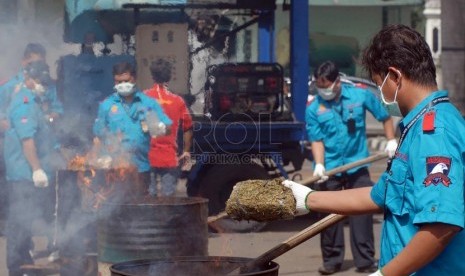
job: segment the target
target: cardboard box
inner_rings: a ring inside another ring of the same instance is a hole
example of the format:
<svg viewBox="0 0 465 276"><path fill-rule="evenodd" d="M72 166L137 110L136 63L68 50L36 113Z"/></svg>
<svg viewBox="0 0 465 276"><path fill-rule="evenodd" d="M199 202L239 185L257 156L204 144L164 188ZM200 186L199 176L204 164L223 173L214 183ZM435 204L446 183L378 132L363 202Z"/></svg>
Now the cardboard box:
<svg viewBox="0 0 465 276"><path fill-rule="evenodd" d="M181 94L188 94L189 84L189 62L188 29L187 23L178 24L172 23L164 23L166 24L148 25L139 25L136 29L135 37L136 41L136 52L137 72L138 76L137 85L142 89L147 89L153 86L153 82L150 71L150 66L151 62L159 58L163 58L172 62L173 66L172 76L169 85L170 91Z"/></svg>

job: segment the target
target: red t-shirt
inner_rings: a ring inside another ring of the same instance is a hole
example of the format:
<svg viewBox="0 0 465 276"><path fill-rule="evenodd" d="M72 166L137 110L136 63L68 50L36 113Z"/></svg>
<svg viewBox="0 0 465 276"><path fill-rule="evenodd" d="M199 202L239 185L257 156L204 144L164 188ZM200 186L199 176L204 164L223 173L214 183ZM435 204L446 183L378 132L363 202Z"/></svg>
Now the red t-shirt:
<svg viewBox="0 0 465 276"><path fill-rule="evenodd" d="M164 112L172 121L171 131L169 135L159 137L151 139L149 154L149 159L151 167L160 167L165 168L178 166L177 149L178 149L177 140L177 136L179 124L182 123L183 132L192 128L192 119L184 101L181 97L170 92L162 85L156 84L152 88L145 91L145 94L150 97L155 98L162 107Z"/></svg>

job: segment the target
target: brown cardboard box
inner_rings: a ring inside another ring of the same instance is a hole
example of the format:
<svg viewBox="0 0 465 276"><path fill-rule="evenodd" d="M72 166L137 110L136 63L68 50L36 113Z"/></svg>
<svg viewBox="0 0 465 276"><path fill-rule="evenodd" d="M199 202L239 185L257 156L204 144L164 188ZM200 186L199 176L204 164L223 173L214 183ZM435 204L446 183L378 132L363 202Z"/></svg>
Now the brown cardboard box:
<svg viewBox="0 0 465 276"><path fill-rule="evenodd" d="M159 58L165 58L172 62L173 66L172 76L169 85L170 91L182 94L188 93L189 76L188 72L189 68L189 57L188 36L187 32L188 28L187 23L177 24L169 23L164 24L150 25L139 25L136 29L135 37L136 41L136 50L137 72L138 76L137 85L144 90L149 88L154 84L150 72L150 66L151 62Z"/></svg>

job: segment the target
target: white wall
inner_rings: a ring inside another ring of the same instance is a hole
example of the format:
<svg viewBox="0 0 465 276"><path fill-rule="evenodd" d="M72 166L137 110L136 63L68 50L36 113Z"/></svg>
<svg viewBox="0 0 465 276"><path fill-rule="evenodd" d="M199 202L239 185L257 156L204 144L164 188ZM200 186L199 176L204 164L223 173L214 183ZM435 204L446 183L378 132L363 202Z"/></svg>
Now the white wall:
<svg viewBox="0 0 465 276"><path fill-rule="evenodd" d="M18 20L15 22L11 22L4 24L0 24L0 56L0 81L9 78L18 72L24 49L27 43L33 42L40 43L47 49L47 61L51 68L52 76L56 77L56 62L60 56L70 53L79 53L79 46L67 44L63 43L64 19L64 0L45 1L45 0L40 1L18 0Z"/></svg>

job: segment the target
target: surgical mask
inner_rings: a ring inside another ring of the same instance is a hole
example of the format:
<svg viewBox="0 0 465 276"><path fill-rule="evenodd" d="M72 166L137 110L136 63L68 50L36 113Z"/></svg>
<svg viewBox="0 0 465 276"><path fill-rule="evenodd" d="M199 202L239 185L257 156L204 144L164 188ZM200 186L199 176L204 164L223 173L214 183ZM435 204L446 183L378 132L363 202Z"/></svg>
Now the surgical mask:
<svg viewBox="0 0 465 276"><path fill-rule="evenodd" d="M329 101L334 99L336 97L336 93L333 90L336 82L333 82L333 83L330 87L326 88L318 88L317 86L317 91L320 96L321 97L325 100Z"/></svg>
<svg viewBox="0 0 465 276"><path fill-rule="evenodd" d="M387 102L383 94L382 89L389 75L389 71L382 83L380 87L379 85L378 88L380 92L383 105L387 111L391 116L402 117L403 117L402 113L401 112L397 100L396 102L397 95L399 88L399 86L397 86L394 98L392 102Z"/></svg>
<svg viewBox="0 0 465 276"><path fill-rule="evenodd" d="M123 97L126 97L132 95L135 91L135 86L133 83L129 82L121 82L123 83L116 84L114 87L114 88L119 95Z"/></svg>

